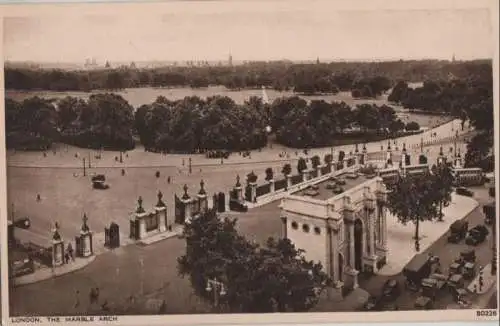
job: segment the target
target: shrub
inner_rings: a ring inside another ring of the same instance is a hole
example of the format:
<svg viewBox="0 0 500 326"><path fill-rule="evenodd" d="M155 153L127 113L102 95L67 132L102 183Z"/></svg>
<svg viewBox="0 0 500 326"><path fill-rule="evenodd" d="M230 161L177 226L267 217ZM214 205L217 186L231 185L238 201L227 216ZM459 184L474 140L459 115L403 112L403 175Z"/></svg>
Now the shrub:
<svg viewBox="0 0 500 326"><path fill-rule="evenodd" d="M405 129L408 131L416 131L420 130L420 127L418 123L413 121L406 123Z"/></svg>

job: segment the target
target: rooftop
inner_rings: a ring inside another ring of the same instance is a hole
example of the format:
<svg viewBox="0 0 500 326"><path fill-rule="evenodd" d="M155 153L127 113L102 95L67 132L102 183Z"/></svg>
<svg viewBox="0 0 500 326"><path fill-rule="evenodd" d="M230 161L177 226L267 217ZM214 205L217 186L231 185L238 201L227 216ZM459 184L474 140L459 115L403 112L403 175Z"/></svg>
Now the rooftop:
<svg viewBox="0 0 500 326"><path fill-rule="evenodd" d="M306 188L295 193L292 195L299 196L303 196L311 198L318 200L327 200L331 198L346 192L370 179L365 176L361 174L353 173L345 173L322 182L308 188ZM312 196L312 194L316 194Z"/></svg>

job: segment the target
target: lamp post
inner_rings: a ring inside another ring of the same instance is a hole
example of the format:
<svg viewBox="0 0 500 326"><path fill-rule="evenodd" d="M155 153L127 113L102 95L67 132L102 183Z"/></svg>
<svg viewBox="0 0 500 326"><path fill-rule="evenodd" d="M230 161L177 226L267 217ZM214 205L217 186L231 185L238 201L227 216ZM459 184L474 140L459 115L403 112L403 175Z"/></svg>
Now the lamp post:
<svg viewBox="0 0 500 326"><path fill-rule="evenodd" d="M215 279L209 279L207 282L206 291L210 293L211 292L213 292L214 300L214 306L215 308L219 306L220 298L221 296L225 296L226 292L225 287L223 283L214 278Z"/></svg>

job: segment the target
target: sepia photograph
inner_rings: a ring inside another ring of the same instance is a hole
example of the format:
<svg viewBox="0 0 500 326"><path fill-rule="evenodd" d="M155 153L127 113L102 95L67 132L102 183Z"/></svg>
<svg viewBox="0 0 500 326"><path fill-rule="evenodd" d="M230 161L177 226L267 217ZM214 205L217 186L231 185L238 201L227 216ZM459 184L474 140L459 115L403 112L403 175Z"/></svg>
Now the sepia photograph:
<svg viewBox="0 0 500 326"><path fill-rule="evenodd" d="M493 1L252 1L223 1L217 0L130 4L11 5L3 12L1 53L3 57L5 160L5 194L0 215L7 239L2 244L3 291L2 301L12 323L119 322L128 316L152 316L167 324L172 317L198 316L200 324L217 314L221 324L233 315L245 315L247 323L257 322L251 317L275 315L277 323L290 313L305 322L317 315L331 322L342 314L342 320L359 321L383 318L394 321L447 320L498 320L498 214L496 206L496 166L498 93L498 4Z"/></svg>

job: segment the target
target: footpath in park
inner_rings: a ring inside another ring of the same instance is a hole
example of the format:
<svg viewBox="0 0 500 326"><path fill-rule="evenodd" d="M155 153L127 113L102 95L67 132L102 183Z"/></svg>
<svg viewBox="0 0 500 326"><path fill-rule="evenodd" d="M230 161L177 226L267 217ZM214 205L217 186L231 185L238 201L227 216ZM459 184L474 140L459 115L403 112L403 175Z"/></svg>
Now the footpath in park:
<svg viewBox="0 0 500 326"><path fill-rule="evenodd" d="M415 242L413 238L415 233L415 226L412 222L404 225L397 221L397 217L388 212L387 221L387 233L388 259L387 264L378 271L377 274L387 276L393 276L401 273L406 264L412 259L417 252L415 250ZM451 224L457 220L461 220L480 205L476 200L469 197L457 195L452 192L452 199L450 205L442 210L444 215L443 221L422 222L420 225L420 252L423 252L448 231Z"/></svg>
<svg viewBox="0 0 500 326"><path fill-rule="evenodd" d="M227 159L222 160L206 158L204 154L163 154L148 152L140 147L122 154L122 163L119 159L120 152L107 151L100 153L102 159L97 159L93 157L99 153L95 150L90 150L59 144L57 150L52 152L48 151L45 156L38 152L8 152L8 167L15 167L73 168L81 169L85 157L87 164L90 159L92 167L106 168L168 167L187 168L191 158L192 167L196 168L224 165L262 164L276 162L288 162L297 160L301 155L302 150L289 148L278 144L270 145L258 151L252 151L250 156L243 157L234 153ZM408 150L418 150L423 138L425 147L432 146L443 141L451 142L458 131L458 137L467 134L472 130L468 127L461 131L460 120L457 119L417 134L397 138L389 140L394 151L397 146L401 149L404 142ZM311 149L308 156L318 155L322 157L327 153L343 151L348 152L353 151L355 144ZM385 150L389 139L365 143L368 153L379 152L382 146ZM279 157L283 153L287 153L287 156Z"/></svg>

